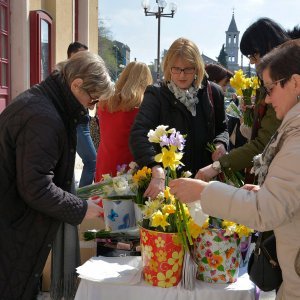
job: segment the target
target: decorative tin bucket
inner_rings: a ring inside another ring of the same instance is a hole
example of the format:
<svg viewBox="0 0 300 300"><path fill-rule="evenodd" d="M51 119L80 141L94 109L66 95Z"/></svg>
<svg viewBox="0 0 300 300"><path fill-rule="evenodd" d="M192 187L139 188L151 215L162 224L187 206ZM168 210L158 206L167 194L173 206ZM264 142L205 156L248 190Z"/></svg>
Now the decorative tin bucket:
<svg viewBox="0 0 300 300"><path fill-rule="evenodd" d="M179 283L181 279L184 253L183 246L177 234L175 233L168 233L152 231L141 227L140 230L141 246L143 265L143 272L145 281L154 286L164 287L165 288L175 286Z"/></svg>
<svg viewBox="0 0 300 300"><path fill-rule="evenodd" d="M133 199L112 200L108 199L103 199L104 218L106 230L117 231L115 230L120 230L136 226Z"/></svg>
<svg viewBox="0 0 300 300"><path fill-rule="evenodd" d="M237 234L234 234L230 236L225 236L225 230L221 229L205 229L197 238L195 241L194 252L194 257L198 266L197 275L196 274L197 279L207 282L214 283L231 283L236 281L238 276L240 257L240 248L239 246L240 240Z"/></svg>

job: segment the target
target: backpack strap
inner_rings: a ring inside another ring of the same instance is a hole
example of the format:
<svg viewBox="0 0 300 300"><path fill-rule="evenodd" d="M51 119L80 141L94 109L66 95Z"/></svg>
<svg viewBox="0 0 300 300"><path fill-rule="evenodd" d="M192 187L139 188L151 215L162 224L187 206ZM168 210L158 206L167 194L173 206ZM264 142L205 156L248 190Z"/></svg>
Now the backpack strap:
<svg viewBox="0 0 300 300"><path fill-rule="evenodd" d="M207 85L208 97L211 105L214 110L214 100L213 98L211 85L209 81L207 79Z"/></svg>

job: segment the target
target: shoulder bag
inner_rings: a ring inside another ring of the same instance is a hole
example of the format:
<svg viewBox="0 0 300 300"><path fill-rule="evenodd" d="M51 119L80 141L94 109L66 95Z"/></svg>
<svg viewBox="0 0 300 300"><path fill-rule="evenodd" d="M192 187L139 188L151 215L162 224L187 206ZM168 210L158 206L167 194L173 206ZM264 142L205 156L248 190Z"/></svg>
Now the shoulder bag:
<svg viewBox="0 0 300 300"><path fill-rule="evenodd" d="M260 232L255 247L249 259L248 266L248 272L250 280L263 291L268 291L277 290L280 286L282 282L282 273L278 262L276 250L276 241L275 236L273 231L269 232Z"/></svg>

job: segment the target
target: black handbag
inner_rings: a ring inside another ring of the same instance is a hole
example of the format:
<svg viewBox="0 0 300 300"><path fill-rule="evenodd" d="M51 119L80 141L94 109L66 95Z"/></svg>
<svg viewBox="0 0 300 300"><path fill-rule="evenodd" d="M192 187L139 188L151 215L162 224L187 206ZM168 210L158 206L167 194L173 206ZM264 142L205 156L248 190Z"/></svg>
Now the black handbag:
<svg viewBox="0 0 300 300"><path fill-rule="evenodd" d="M263 291L268 291L277 290L280 286L282 282L282 274L281 269L278 262L276 250L276 241L275 236L273 232L263 232L259 234L255 247L249 259L248 266L248 272L250 280Z"/></svg>

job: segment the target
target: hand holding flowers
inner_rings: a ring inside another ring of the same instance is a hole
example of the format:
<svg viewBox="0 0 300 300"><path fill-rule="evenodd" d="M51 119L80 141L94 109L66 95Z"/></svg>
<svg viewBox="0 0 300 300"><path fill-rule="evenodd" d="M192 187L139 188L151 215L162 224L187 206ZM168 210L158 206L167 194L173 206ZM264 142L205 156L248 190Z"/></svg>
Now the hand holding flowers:
<svg viewBox="0 0 300 300"><path fill-rule="evenodd" d="M248 126L248 127L252 127L253 123L253 112L254 104L251 97L255 97L257 89L259 88L259 81L257 76L256 76L251 77L247 79L245 75L241 69L237 71L236 70L234 76L230 79L230 83L232 87L236 89L236 93L241 96L243 96L243 102L241 105L243 113L243 118L244 124Z"/></svg>

